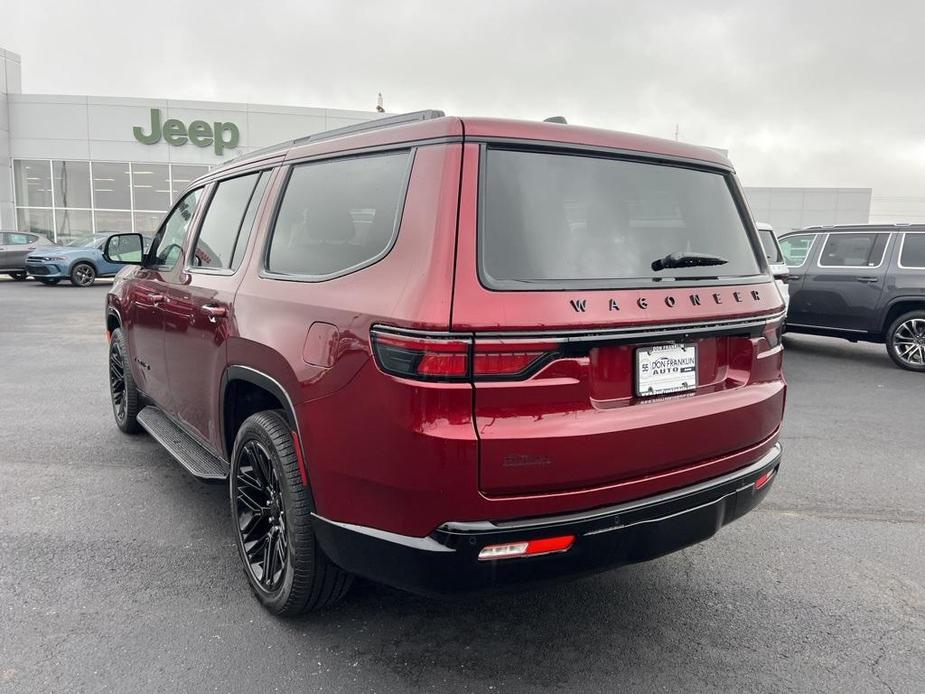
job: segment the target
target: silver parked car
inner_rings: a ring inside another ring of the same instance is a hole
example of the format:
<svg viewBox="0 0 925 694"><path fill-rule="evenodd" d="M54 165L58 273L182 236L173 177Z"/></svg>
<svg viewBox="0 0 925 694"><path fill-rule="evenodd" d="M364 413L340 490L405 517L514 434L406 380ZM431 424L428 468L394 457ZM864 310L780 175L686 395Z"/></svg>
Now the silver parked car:
<svg viewBox="0 0 925 694"><path fill-rule="evenodd" d="M29 232L7 231L0 231L0 273L5 273L16 280L24 280L27 276L25 265L26 256L36 248L55 245L41 234Z"/></svg>

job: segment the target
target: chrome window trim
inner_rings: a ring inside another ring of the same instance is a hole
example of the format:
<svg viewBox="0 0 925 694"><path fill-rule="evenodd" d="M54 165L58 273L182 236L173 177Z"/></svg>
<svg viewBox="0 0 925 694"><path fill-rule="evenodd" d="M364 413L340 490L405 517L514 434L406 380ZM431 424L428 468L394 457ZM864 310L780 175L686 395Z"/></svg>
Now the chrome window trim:
<svg viewBox="0 0 925 694"><path fill-rule="evenodd" d="M791 265L787 260L786 256L781 249L781 253L784 257L785 264L790 268L799 268L805 265L813 250L816 240L819 235L819 232L808 232L804 233L802 232L787 235L778 239L778 244L781 240L785 240L799 236L811 236L812 239L805 255L802 261L799 265Z"/></svg>
<svg viewBox="0 0 925 694"><path fill-rule="evenodd" d="M902 237L900 241L900 246L897 261L897 265L900 269L919 270L925 270L925 266L907 266L902 263L902 256L906 237L911 234L916 234L925 236L925 232L917 231L909 232L907 231L902 233Z"/></svg>
<svg viewBox="0 0 925 694"><path fill-rule="evenodd" d="M872 270L880 268L883 264L891 245L893 236L893 232L888 230L874 230L872 231L862 231L842 232L838 231L826 233L816 264L819 269L833 269L837 270L854 269ZM881 257L877 265L863 265L859 266L839 265L825 265L821 262L826 245L830 237L834 234L858 234L856 233L870 234L885 234L888 236L887 241L883 248Z"/></svg>

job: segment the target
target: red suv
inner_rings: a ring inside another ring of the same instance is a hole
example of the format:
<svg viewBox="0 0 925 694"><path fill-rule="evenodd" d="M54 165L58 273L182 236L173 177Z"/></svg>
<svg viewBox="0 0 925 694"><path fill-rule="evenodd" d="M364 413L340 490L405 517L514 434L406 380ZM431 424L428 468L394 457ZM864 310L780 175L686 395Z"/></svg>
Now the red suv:
<svg viewBox="0 0 925 694"><path fill-rule="evenodd" d="M306 137L229 162L193 183L168 215L143 259L141 236L119 235L122 261L133 241L138 263L120 272L107 298L111 393L116 422L125 433L144 428L200 479L228 480L235 537L249 582L263 604L277 614L294 614L338 600L356 574L415 592L439 594L575 575L656 557L708 538L763 499L780 463L779 431L785 399L780 338L783 304L729 161L713 150L651 138L559 124L451 117L429 110Z"/></svg>

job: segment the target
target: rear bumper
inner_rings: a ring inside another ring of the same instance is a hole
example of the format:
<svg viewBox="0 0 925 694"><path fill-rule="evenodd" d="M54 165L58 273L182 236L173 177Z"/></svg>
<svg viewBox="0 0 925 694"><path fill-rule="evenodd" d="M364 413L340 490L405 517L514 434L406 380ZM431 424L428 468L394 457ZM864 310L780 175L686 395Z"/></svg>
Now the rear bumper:
<svg viewBox="0 0 925 694"><path fill-rule="evenodd" d="M776 443L771 450L748 466L718 478L662 494L614 506L574 514L498 522L493 521L446 523L428 537L418 538L337 522L315 515L315 531L323 549L333 561L347 571L414 593L439 595L504 587L589 573L657 557L708 539L724 525L752 510L764 498L773 483L781 458L781 446ZM485 546L553 537L574 534L574 545L566 552L533 557L478 561L478 554ZM756 489L755 481L772 470L774 474L761 489Z"/></svg>

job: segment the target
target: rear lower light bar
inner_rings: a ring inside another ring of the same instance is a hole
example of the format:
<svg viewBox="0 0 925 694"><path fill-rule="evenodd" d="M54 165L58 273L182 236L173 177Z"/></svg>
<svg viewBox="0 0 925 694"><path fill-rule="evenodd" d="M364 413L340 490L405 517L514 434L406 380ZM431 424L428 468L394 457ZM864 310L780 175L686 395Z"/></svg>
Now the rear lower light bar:
<svg viewBox="0 0 925 694"><path fill-rule="evenodd" d="M407 378L432 381L513 380L525 379L537 372L542 366L558 356L559 343L552 340L541 341L500 339L487 341L477 340L472 336L402 332L392 329L372 328L371 333L371 344L377 364L386 373Z"/></svg>
<svg viewBox="0 0 925 694"><path fill-rule="evenodd" d="M479 553L478 561L486 561L521 557L546 555L568 551L572 546L575 539L574 535L555 537L485 546Z"/></svg>

